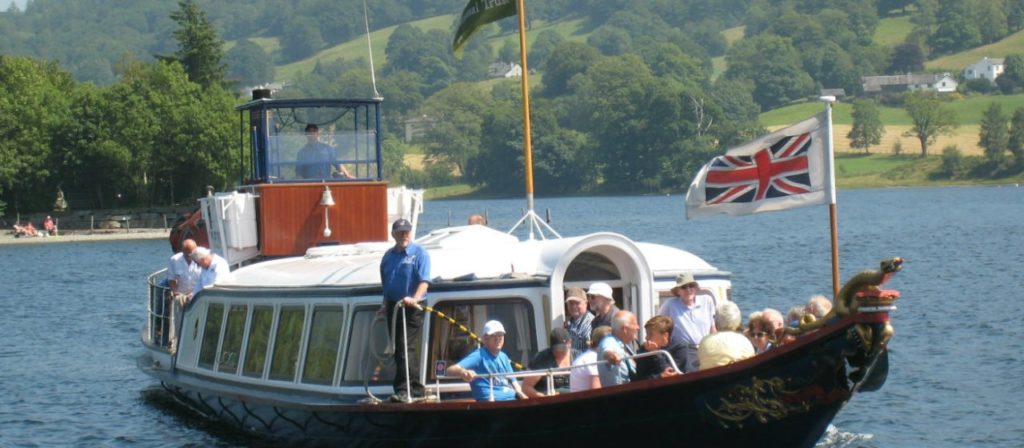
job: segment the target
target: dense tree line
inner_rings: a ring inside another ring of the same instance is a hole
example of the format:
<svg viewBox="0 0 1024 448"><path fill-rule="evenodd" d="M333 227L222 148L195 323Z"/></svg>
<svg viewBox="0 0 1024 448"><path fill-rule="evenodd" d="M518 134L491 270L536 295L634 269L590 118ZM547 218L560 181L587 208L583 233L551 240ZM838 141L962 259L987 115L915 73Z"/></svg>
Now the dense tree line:
<svg viewBox="0 0 1024 448"><path fill-rule="evenodd" d="M553 0L526 3L531 21L584 18L585 43L548 31L539 33L531 46L529 64L540 76L532 78L534 162L539 192L549 193L680 191L708 157L764 131L756 124L759 112L815 95L820 88L842 88L856 96L862 75L920 70L928 57L992 41L1022 28L1022 2L1013 0ZM0 199L19 207L47 207L57 185L87 190L93 206L109 206L119 193L123 201L136 204L171 202L194 196L206 185L224 186L235 178L237 158L226 153L234 144L232 104L239 100L225 90L233 82L251 84L273 79L273 63L292 61L363 33L361 0L180 1L177 7L153 0L129 1L112 14L106 1L33 0L26 10L0 14L0 55L33 55L37 58L4 56L1 83L9 94L0 103L0 130L13 137L0 145ZM282 96L365 97L380 94L385 98L385 166L388 177L421 187L459 180L508 194L522 185L521 91L517 80L484 81L489 63L518 60L518 42L511 33L516 20L506 19L483 29L458 58L451 51L452 32L399 25L386 45L387 64L379 64L376 87L372 84L367 60L318 62L312 72L294 77ZM458 14L466 0L370 1L371 27L377 28L441 14ZM406 120L425 117L429 125L421 145L428 158L426 173L404 168L401 155L410 149L398 138ZM872 42L880 17L908 13L917 30L893 49ZM876 112L863 102L857 112L867 124L851 135L863 149L877 143ZM1010 57L999 87L1008 92L1024 87L1024 58ZM928 98L906 98L907 107L924 113L941 109ZM915 130L925 154L934 136L949 129L932 127ZM745 37L729 47L720 31L743 24ZM729 70L712 80L712 57L725 56ZM281 48L270 54L256 39L277 38ZM496 36L505 42L495 50L484 38ZM222 38L237 40L225 52Z"/></svg>

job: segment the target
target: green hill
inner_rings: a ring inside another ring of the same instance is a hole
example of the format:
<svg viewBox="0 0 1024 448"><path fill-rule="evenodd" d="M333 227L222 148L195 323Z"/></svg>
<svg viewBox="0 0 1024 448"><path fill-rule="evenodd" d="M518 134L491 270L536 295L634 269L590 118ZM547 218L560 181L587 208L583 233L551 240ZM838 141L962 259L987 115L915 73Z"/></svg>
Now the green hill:
<svg viewBox="0 0 1024 448"><path fill-rule="evenodd" d="M903 42L912 31L914 26L910 21L910 15L901 15L903 16L888 17L880 20L874 34L874 42L891 47L893 47Z"/></svg>
<svg viewBox="0 0 1024 448"><path fill-rule="evenodd" d="M948 71L952 73L959 73L969 65L977 62L984 57L1003 58L1011 54L1024 54L1024 31L1019 31L997 42L935 59L926 63L926 69L934 71Z"/></svg>
<svg viewBox="0 0 1024 448"><path fill-rule="evenodd" d="M312 71L318 61L325 62L366 58L367 48L365 35L355 39L324 49L305 59L276 67L276 78L284 80L294 78L296 75ZM584 18L546 23L539 20L535 21L527 36L528 47L542 31L553 30L568 40L585 42L590 33L580 32L585 23ZM397 25L370 32L374 62L379 67L386 63L386 51L388 40L397 27ZM424 31L450 29L456 17L455 15L443 15L407 23ZM518 37L515 33L487 36L486 41L496 52L509 40L517 42ZM276 39L270 38L251 39L270 53L279 50L280 46Z"/></svg>
<svg viewBox="0 0 1024 448"><path fill-rule="evenodd" d="M974 95L948 102L946 106L956 114L958 123L962 125L979 125L985 109L992 103L1001 104L1005 113L1010 113L1017 108L1024 107L1024 93L1014 95ZM792 124L807 118L823 110L823 103L815 101L791 105L765 112L760 115L760 124L770 128ZM879 106L880 117L882 122L887 125L912 125L911 119L902 108ZM833 112L833 120L834 124L852 125L852 120L851 116L852 106L849 102L839 102L834 105Z"/></svg>

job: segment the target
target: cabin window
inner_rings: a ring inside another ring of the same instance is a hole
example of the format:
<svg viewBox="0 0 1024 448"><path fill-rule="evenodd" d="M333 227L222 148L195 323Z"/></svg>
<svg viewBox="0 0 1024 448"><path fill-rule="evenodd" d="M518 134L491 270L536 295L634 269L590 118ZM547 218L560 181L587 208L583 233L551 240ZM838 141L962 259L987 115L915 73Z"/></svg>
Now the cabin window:
<svg viewBox="0 0 1024 448"><path fill-rule="evenodd" d="M245 323L248 311L247 305L232 305L229 307L224 337L218 363L218 372L236 373L240 357L240 353L245 329Z"/></svg>
<svg viewBox="0 0 1024 448"><path fill-rule="evenodd" d="M503 350L513 361L526 366L530 358L536 352L535 327L532 307L527 300L515 298L506 299L490 299L483 301L440 302L435 308L482 337L481 331L485 322L492 320L499 320L507 330ZM478 343L456 325L452 325L447 320L434 318L431 323L430 342L430 353L428 378L434 380L436 376L433 367L441 360L448 366L458 362L470 352L478 347Z"/></svg>
<svg viewBox="0 0 1024 448"><path fill-rule="evenodd" d="M243 368L243 374L252 377L262 377L265 365L267 351L271 327L273 322L274 310L272 306L256 306L253 310Z"/></svg>
<svg viewBox="0 0 1024 448"><path fill-rule="evenodd" d="M217 346L219 341L221 328L223 323L223 313L224 305L217 303L211 303L208 305L199 357L198 366L203 368L212 369L216 358Z"/></svg>
<svg viewBox="0 0 1024 448"><path fill-rule="evenodd" d="M305 308L301 306L282 306L280 312L274 345L269 377L270 379L290 381L294 379L302 336L302 329L305 318Z"/></svg>
<svg viewBox="0 0 1024 448"><path fill-rule="evenodd" d="M382 319L375 321L378 306L356 308L354 312L348 338L349 343L345 360L345 368L342 382L350 384L362 384L368 377L371 384L391 384L395 374L395 364L391 355L385 355L384 352L388 339L387 323Z"/></svg>
<svg viewBox="0 0 1024 448"><path fill-rule="evenodd" d="M343 311L341 307L334 306L330 307L324 306L314 308L307 346L307 351L302 378L303 383L322 384L329 384L333 382L334 374L337 363L343 320Z"/></svg>

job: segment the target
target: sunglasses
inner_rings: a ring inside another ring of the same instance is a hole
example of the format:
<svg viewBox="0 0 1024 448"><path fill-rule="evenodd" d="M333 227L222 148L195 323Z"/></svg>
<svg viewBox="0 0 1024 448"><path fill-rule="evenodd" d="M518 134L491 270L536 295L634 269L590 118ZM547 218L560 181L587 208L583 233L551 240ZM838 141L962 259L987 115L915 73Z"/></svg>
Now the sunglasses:
<svg viewBox="0 0 1024 448"><path fill-rule="evenodd" d="M698 288L698 285L696 284L690 283L692 284L689 284L678 286L678 288L683 289Z"/></svg>
<svg viewBox="0 0 1024 448"><path fill-rule="evenodd" d="M767 337L769 333L765 332L759 331L757 332L753 332L751 333L752 337L758 338L763 337Z"/></svg>

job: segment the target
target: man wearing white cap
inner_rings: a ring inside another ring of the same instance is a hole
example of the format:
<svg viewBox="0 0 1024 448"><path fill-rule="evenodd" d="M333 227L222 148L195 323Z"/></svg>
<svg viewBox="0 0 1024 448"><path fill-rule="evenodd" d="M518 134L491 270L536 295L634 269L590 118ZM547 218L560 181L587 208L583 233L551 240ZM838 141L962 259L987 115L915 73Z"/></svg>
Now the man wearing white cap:
<svg viewBox="0 0 1024 448"><path fill-rule="evenodd" d="M615 313L619 311L614 302L613 294L613 290L607 283L601 282L597 282L590 285L587 292L593 308L595 312L595 317L591 325L592 328L597 328L601 326L612 326L612 320Z"/></svg>
<svg viewBox="0 0 1024 448"><path fill-rule="evenodd" d="M687 363L686 367L680 366L685 372L697 371L699 365L697 346L704 337L717 331L715 324L715 305L710 297L706 295L697 296L698 285L691 273L684 273L677 276L676 285L671 291L676 297L669 300L664 303L659 313L672 319L674 326L674 330L671 335L671 344L680 343L686 345Z"/></svg>
<svg viewBox="0 0 1024 448"><path fill-rule="evenodd" d="M513 379L500 376L490 378L477 375L513 373L511 361L505 353L501 351L504 344L505 330L501 322L492 319L484 325L483 334L483 346L472 352L456 364L449 367L445 372L450 376L457 376L470 383L473 397L478 401L504 401L527 397L522 391L518 382Z"/></svg>

